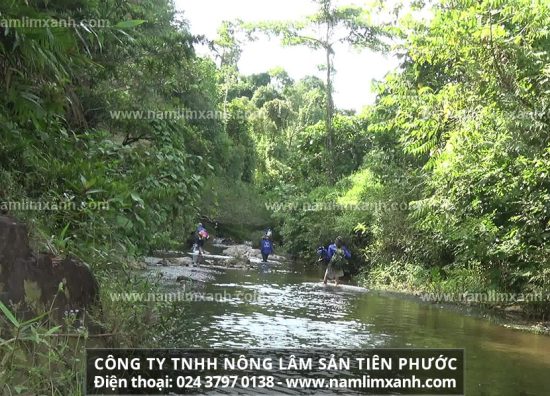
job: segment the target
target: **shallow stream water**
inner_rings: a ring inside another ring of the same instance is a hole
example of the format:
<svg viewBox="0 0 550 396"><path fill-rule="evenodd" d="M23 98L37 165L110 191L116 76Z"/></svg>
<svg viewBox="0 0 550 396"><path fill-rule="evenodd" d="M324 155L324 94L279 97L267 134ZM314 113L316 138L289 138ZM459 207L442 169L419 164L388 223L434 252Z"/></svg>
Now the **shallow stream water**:
<svg viewBox="0 0 550 396"><path fill-rule="evenodd" d="M323 269L315 266L294 263L286 265L259 264L248 270L220 269L207 270L200 291L205 296L211 296L213 301L189 301L183 303L181 325L175 330L172 347L318 348L378 348L383 347L414 348L465 348L465 369L466 395L525 396L550 396L550 337L509 329L483 318L413 299L371 291L355 286L324 286L320 281ZM164 272L168 290L183 287L173 281L181 267L166 267L158 270Z"/></svg>

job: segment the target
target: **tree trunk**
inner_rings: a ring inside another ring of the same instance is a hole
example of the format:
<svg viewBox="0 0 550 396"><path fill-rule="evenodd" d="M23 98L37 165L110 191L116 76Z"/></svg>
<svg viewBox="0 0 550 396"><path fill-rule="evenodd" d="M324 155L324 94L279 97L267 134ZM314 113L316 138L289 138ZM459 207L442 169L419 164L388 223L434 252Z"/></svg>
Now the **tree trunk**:
<svg viewBox="0 0 550 396"><path fill-rule="evenodd" d="M332 123L334 108L332 93L332 62L331 57L332 53L332 49L327 40L326 53L326 113L325 117L326 139L327 159L329 178L330 182L335 182L334 158L332 153L334 140L334 136ZM327 28L327 37L329 33Z"/></svg>

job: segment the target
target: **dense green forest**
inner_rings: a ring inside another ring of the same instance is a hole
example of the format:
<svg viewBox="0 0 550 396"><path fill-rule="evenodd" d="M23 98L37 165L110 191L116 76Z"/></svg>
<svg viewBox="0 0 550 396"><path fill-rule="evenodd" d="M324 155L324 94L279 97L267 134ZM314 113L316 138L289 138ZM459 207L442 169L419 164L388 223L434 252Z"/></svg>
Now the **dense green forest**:
<svg viewBox="0 0 550 396"><path fill-rule="evenodd" d="M3 0L0 5L0 203L29 201L71 205L74 209L33 211L1 208L30 224L36 249L58 255L73 254L90 264L105 296L108 290L153 287L132 276L133 264L153 249L180 249L199 220L217 221L223 231L234 238L251 239L264 227L273 226L277 240L290 255L314 263L316 247L341 235L354 253L352 275L369 287L408 291L543 293L550 291L550 4L543 0L443 0L412 5L432 11L425 23L403 12L379 25L372 16L384 8L337 7L329 0L317 0L318 13L303 21L246 23L227 20L213 42L193 33L169 0L124 1L112 0ZM398 54L401 65L376 84L377 101L359 113L337 107L332 99L335 51L332 34L347 32L340 40L354 48ZM279 37L285 45L306 46L326 53L325 78L311 76L295 81L282 67L252 75L241 75L238 66L243 43L264 35ZM123 308L104 300L102 322L109 333L117 333L116 345L143 346L170 325L169 306ZM82 366L61 356L83 350L68 340L48 356L57 377L36 368L24 388L10 390L10 394L54 387L64 395ZM14 344L0 341L0 383L9 383L25 364ZM70 26L15 26L5 23L26 18L42 21L71 20L79 22ZM549 317L549 303L534 302L521 306L533 318ZM27 339L49 343L48 329L32 328ZM197 56L197 46L209 46L212 57ZM310 28L320 32L319 38L306 37Z"/></svg>

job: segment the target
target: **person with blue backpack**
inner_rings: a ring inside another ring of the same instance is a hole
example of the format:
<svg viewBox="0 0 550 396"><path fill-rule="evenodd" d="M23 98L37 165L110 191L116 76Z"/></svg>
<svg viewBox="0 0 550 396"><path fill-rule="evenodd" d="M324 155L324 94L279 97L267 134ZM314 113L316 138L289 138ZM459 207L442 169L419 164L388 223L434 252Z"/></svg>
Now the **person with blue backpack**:
<svg viewBox="0 0 550 396"><path fill-rule="evenodd" d="M273 248L273 243L267 233L265 233L260 242L260 248L262 256L262 262L265 262L264 263L268 261L268 256L273 253L274 249Z"/></svg>
<svg viewBox="0 0 550 396"><path fill-rule="evenodd" d="M342 239L339 235L333 244L329 245L328 249L321 246L317 251L320 257L319 261L323 261L328 264L325 273L323 283L327 284L328 279L334 279L335 285L339 285L339 279L345 275L343 270L348 261L351 257L351 253L344 244Z"/></svg>

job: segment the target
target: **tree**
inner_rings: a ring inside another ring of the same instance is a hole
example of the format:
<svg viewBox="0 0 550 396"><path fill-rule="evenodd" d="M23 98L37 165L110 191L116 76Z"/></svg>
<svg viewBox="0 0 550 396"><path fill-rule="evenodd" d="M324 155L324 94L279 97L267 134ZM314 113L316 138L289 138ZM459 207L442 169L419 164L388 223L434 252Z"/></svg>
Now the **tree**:
<svg viewBox="0 0 550 396"><path fill-rule="evenodd" d="M223 21L218 31L218 38L211 44L211 48L214 52L219 62L219 71L223 93L223 110L226 115L228 111L229 95L232 86L236 85L239 77L238 66L238 62L242 53L241 44L236 35L236 31L235 26L241 23L239 22ZM225 128L227 128L227 123L225 123Z"/></svg>
<svg viewBox="0 0 550 396"><path fill-rule="evenodd" d="M302 20L285 22L262 22L255 24L248 24L244 25L253 39L254 33L259 32L280 37L283 45L296 46L305 46L314 50L324 51L325 61L323 66L325 74L325 143L329 177L333 182L336 177L332 151L334 146L334 139L333 120L335 109L333 98L333 84L335 47L339 44L345 43L357 47L366 47L376 50L384 50L387 46L383 39L390 36L383 26L373 25L370 21L370 15L367 10L356 6L349 6L335 7L333 0L314 0L318 5L318 11Z"/></svg>

